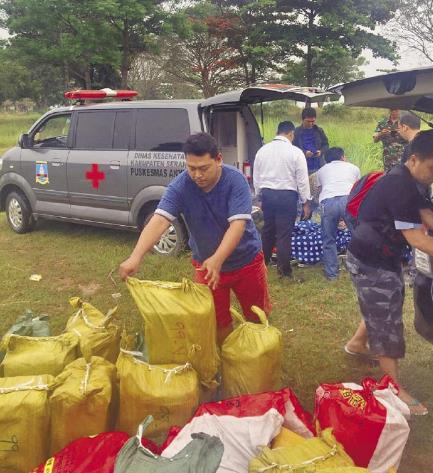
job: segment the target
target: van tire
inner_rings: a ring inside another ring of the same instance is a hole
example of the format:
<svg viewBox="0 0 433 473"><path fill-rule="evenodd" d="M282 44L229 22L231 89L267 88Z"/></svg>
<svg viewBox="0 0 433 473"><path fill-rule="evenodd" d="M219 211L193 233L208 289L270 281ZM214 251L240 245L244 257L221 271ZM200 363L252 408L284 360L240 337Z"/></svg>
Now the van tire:
<svg viewBox="0 0 433 473"><path fill-rule="evenodd" d="M157 244L153 248L153 253L163 256L176 256L185 250L187 241L187 231L184 224L181 220L177 219L172 222L169 228ZM143 227L147 224L154 214L153 212L146 216L143 222Z"/></svg>
<svg viewBox="0 0 433 473"><path fill-rule="evenodd" d="M32 231L35 224L35 220L32 214L31 207L26 197L20 191L12 191L7 195L5 208L8 225L13 231L19 234L23 234Z"/></svg>

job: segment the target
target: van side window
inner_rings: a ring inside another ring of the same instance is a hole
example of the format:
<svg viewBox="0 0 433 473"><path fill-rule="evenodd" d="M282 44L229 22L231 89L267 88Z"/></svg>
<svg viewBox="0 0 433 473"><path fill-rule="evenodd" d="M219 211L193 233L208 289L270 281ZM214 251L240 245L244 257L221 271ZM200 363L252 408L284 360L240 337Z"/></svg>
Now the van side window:
<svg viewBox="0 0 433 473"><path fill-rule="evenodd" d="M71 115L69 112L68 114L56 115L43 122L33 134L33 144L35 148L67 148L67 139L69 131L71 119Z"/></svg>
<svg viewBox="0 0 433 473"><path fill-rule="evenodd" d="M113 110L96 111L79 112L76 133L75 149L112 149L113 141L113 134L116 112Z"/></svg>
<svg viewBox="0 0 433 473"><path fill-rule="evenodd" d="M153 151L181 151L183 144L190 133L189 119L187 110L169 108L167 109L139 109L137 115L136 130L136 150Z"/></svg>
<svg viewBox="0 0 433 473"><path fill-rule="evenodd" d="M129 149L131 130L133 119L133 115L132 111L117 111L115 121L114 128L113 145L113 149L120 150Z"/></svg>

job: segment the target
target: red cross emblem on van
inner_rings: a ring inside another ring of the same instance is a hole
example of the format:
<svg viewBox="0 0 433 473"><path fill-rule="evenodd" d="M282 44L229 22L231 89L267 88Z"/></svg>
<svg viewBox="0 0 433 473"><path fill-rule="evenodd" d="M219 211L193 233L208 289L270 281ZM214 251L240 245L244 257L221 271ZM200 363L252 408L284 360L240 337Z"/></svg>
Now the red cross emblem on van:
<svg viewBox="0 0 433 473"><path fill-rule="evenodd" d="M98 168L98 164L92 164L92 166L91 171L87 171L85 177L86 175L86 179L91 181L92 185L93 188L98 189L100 181L106 180L105 179L105 173L99 170Z"/></svg>

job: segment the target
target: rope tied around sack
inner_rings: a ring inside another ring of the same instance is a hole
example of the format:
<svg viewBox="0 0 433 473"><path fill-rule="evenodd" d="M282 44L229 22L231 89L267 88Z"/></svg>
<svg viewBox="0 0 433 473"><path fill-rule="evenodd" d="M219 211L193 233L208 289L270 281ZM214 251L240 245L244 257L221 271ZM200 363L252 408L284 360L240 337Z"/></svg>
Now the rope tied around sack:
<svg viewBox="0 0 433 473"><path fill-rule="evenodd" d="M80 384L80 390L81 394L85 395L87 392L88 385L90 376L90 372L92 363L90 362L91 363L86 363L86 369L85 374Z"/></svg>
<svg viewBox="0 0 433 473"><path fill-rule="evenodd" d="M164 382L167 383L170 381L173 376L181 373L189 369L191 369L192 365L188 362L184 365L178 366L174 368L168 369L163 369L163 373L167 375Z"/></svg>
<svg viewBox="0 0 433 473"><path fill-rule="evenodd" d="M166 375L164 383L168 383L174 375L180 374L187 370L191 369L192 367L191 363L188 362L183 365L177 366L173 368L168 368L162 369L162 373ZM143 355L139 352L129 351L121 348L120 351L130 356L134 363L146 366L149 371L151 371L156 368L161 369L158 365L152 365L145 361L140 360L135 357L138 355Z"/></svg>
<svg viewBox="0 0 433 473"><path fill-rule="evenodd" d="M6 394L16 392L31 390L42 391L46 390L47 391L49 390L49 386L46 384L41 384L33 385L31 384L35 381L33 379L29 381L28 382L17 385L13 387L5 388L0 388L0 394Z"/></svg>
<svg viewBox="0 0 433 473"><path fill-rule="evenodd" d="M325 455L319 456L305 461L299 464L281 464L273 463L268 466L261 468L256 471L259 473L264 473L275 469L278 471L295 471L305 467L306 466L321 462L333 457L337 454L338 450L337 444L334 444L331 450Z"/></svg>
<svg viewBox="0 0 433 473"><path fill-rule="evenodd" d="M73 317L71 322L74 323L77 319L77 318L81 317L84 322L89 328L99 330L103 329L106 330L106 325L109 321L111 318L113 313L110 311L108 312L101 325L98 325L93 323L89 320L85 311L84 308L80 308Z"/></svg>

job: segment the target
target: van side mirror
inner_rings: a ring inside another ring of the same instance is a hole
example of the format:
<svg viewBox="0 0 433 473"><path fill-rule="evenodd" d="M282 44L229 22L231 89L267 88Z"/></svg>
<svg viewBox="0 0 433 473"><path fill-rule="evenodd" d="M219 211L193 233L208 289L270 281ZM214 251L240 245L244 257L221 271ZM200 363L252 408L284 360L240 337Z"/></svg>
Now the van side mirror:
<svg viewBox="0 0 433 473"><path fill-rule="evenodd" d="M18 141L19 146L24 149L27 149L32 147L32 140L31 140L29 135L27 134L21 134Z"/></svg>

